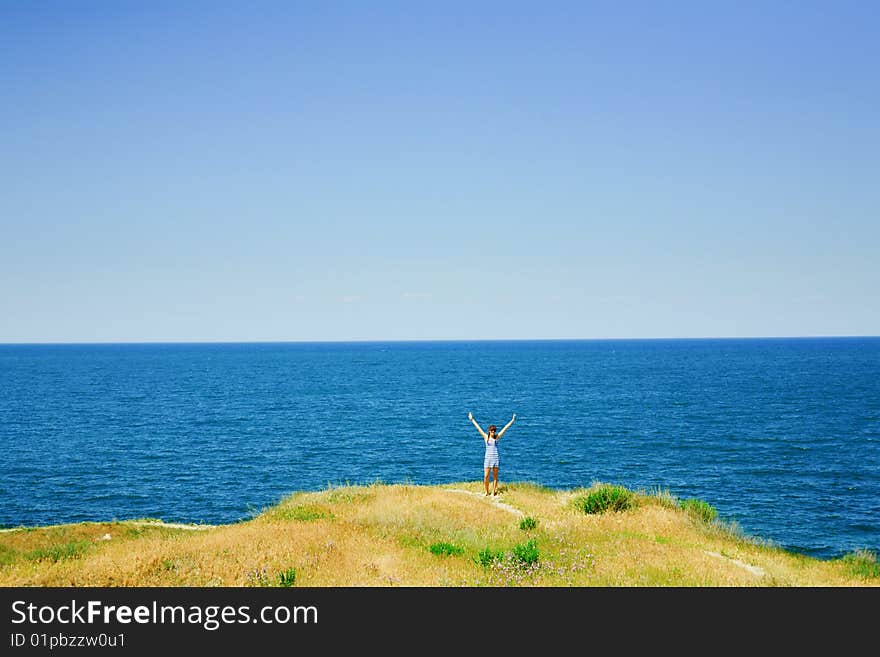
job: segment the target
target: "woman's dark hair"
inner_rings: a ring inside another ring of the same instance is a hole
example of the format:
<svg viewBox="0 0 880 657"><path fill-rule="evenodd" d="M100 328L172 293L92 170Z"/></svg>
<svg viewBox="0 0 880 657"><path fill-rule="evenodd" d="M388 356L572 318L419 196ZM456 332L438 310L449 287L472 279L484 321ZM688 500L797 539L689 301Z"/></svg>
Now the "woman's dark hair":
<svg viewBox="0 0 880 657"><path fill-rule="evenodd" d="M497 429L496 425L493 424L488 427L488 432L490 433L496 431L497 431Z"/></svg>

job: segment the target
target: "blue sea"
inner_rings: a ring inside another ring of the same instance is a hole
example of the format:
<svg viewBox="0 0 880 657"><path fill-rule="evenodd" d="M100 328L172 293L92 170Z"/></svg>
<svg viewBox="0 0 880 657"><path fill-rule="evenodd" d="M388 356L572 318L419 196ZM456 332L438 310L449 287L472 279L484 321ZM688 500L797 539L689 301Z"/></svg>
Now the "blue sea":
<svg viewBox="0 0 880 657"><path fill-rule="evenodd" d="M170 522L229 523L248 518L291 493L347 484L392 483L436 484L481 479L484 445L466 416L470 410L482 425L504 425L515 412L518 418L501 442L500 482L529 481L564 490L600 481L706 501L744 533L817 558L835 558L861 548L880 553L880 337L855 338L303 343L0 345L0 524L11 526L154 517Z"/></svg>

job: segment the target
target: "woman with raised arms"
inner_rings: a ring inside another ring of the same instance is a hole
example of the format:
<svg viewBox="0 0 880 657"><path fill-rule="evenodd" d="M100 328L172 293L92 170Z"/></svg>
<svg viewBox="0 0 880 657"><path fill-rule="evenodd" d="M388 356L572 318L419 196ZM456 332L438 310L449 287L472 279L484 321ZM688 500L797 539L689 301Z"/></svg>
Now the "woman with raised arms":
<svg viewBox="0 0 880 657"><path fill-rule="evenodd" d="M484 484L486 496L490 495L489 489L490 473L493 477L494 483L492 495L498 495L498 473L500 462L497 443L514 422L516 417L515 412L511 419L500 431L496 433L496 424L489 425L488 432L483 430L474 418L471 412L468 412L468 418L478 430L485 442L484 469Z"/></svg>

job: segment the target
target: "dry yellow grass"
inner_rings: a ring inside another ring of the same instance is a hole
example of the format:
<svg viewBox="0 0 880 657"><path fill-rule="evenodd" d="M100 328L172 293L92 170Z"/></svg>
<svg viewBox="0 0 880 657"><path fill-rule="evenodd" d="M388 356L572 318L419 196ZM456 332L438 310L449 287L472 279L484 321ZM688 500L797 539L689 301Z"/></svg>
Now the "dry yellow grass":
<svg viewBox="0 0 880 657"><path fill-rule="evenodd" d="M730 528L698 520L662 495L636 494L637 506L625 511L590 515L576 508L571 500L588 490L556 491L526 482L506 484L497 498L482 496L480 481L435 486L393 485L347 486L293 495L253 519L229 525L196 529L141 522L88 523L0 532L0 586L280 586L282 573L295 572L295 585L320 587L433 586L752 586L851 587L880 585L878 577L860 573L846 559L824 561L793 554L742 536ZM511 558L516 546L524 547L532 539L539 558L531 567ZM481 564L480 554L487 549L502 559ZM537 521L533 529L520 528L524 517Z"/></svg>

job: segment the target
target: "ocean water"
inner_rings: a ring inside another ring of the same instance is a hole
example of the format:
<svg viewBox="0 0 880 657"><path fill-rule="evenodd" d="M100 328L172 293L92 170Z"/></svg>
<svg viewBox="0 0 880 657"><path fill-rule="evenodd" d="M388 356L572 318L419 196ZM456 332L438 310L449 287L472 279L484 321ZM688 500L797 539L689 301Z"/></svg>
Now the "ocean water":
<svg viewBox="0 0 880 657"><path fill-rule="evenodd" d="M880 338L746 339L434 342L37 345L0 345L0 524L10 526L148 517L181 522L226 523L248 518L292 492L371 482L430 484L482 479L483 441L466 417L470 410L482 425L504 425L515 411L518 420L500 442L500 481L530 481L554 488L574 488L600 481L648 491L665 490L680 498L695 497L714 505L723 521L736 523L743 532L811 556L831 559L861 548L880 552Z"/></svg>

